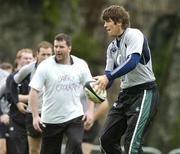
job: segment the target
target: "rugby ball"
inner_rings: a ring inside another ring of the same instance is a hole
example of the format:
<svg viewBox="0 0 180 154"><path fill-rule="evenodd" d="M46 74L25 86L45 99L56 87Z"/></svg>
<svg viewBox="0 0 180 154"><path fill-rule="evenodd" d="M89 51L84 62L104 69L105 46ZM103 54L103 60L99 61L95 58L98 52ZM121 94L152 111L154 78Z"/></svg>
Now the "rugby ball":
<svg viewBox="0 0 180 154"><path fill-rule="evenodd" d="M94 83L96 82L94 81L88 81L84 86L85 94L89 99L95 103L99 104L103 102L106 98L107 97L107 93L106 90L98 92L97 91L97 90Z"/></svg>

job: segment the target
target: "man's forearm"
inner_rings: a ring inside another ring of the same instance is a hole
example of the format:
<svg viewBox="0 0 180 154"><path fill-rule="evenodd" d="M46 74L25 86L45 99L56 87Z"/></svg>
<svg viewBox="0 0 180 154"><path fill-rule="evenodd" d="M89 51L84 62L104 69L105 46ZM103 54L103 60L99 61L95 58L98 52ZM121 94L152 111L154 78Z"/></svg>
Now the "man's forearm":
<svg viewBox="0 0 180 154"><path fill-rule="evenodd" d="M88 111L94 112L94 108L95 104L90 100L88 100Z"/></svg>
<svg viewBox="0 0 180 154"><path fill-rule="evenodd" d="M29 95L25 95L19 94L18 97L20 102L28 103L28 101Z"/></svg>
<svg viewBox="0 0 180 154"><path fill-rule="evenodd" d="M18 85L20 83L31 73L32 69L33 68L29 67L29 65L26 65L22 67L14 76L14 80Z"/></svg>
<svg viewBox="0 0 180 154"><path fill-rule="evenodd" d="M40 93L36 90L32 88L31 88L29 96L29 101L31 106L32 112L33 117L35 117L39 116L38 109L38 93Z"/></svg>

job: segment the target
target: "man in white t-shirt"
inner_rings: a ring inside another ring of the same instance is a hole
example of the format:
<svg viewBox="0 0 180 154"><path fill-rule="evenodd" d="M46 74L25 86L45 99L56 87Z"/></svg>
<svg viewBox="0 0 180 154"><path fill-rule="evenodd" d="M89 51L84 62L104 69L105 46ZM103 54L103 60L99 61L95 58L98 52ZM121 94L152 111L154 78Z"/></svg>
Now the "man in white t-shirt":
<svg viewBox="0 0 180 154"><path fill-rule="evenodd" d="M87 63L83 60L77 57L70 55L71 49L71 38L65 34L61 33L56 35L54 41L54 49L55 55L47 59L40 63L30 83L31 90L30 93L30 101L32 110L33 118L33 124L36 130L42 132L42 139L41 154L47 154L60 153L63 135L67 135L67 143L66 154L82 154L81 144L83 136L83 127L87 128L93 126L93 117L94 105L91 101L88 105L88 111L84 114L82 105L80 99L80 95L82 86L88 81L93 80L89 69ZM43 103L42 105L41 118L39 117L38 110L38 94L42 89L44 87ZM82 125L84 120L84 126Z"/></svg>

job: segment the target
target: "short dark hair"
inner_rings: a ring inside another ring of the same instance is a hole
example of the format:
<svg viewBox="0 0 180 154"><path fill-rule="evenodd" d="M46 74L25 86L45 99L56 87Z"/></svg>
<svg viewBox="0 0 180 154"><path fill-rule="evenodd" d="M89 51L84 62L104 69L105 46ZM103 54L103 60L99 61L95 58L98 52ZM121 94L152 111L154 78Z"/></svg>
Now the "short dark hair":
<svg viewBox="0 0 180 154"><path fill-rule="evenodd" d="M66 34L62 33L60 33L56 35L54 40L61 41L65 40L67 45L70 46L72 46L72 41L70 36Z"/></svg>
<svg viewBox="0 0 180 154"><path fill-rule="evenodd" d="M130 18L129 14L125 9L124 7L116 5L111 5L111 6L103 10L102 14L101 16L104 21L109 21L110 19L114 21L115 25L117 23L122 23L122 28L125 29L130 26Z"/></svg>
<svg viewBox="0 0 180 154"><path fill-rule="evenodd" d="M40 52L40 48L46 48L44 49L51 48L53 52L53 45L49 42L45 41L41 41L37 46L36 52L37 50L38 54Z"/></svg>

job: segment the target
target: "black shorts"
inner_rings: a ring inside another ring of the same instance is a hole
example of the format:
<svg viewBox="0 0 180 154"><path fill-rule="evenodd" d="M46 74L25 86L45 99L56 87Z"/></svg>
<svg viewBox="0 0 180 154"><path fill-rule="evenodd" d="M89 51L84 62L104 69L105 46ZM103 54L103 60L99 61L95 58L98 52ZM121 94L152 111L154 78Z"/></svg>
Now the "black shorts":
<svg viewBox="0 0 180 154"><path fill-rule="evenodd" d="M5 138L7 138L9 135L9 126L2 123L0 123L0 139Z"/></svg>
<svg viewBox="0 0 180 154"><path fill-rule="evenodd" d="M98 121L95 121L93 125L90 130L85 131L87 130L84 131L83 142L89 143L93 143L97 136L98 136L100 129L100 125Z"/></svg>
<svg viewBox="0 0 180 154"><path fill-rule="evenodd" d="M82 116L75 118L66 122L58 124L51 124L43 123L42 128L42 137L41 154L59 154L61 149L62 139L63 141L63 137L65 134L67 138L66 149L66 154L82 154L82 150L81 146L83 135L83 125Z"/></svg>
<svg viewBox="0 0 180 154"><path fill-rule="evenodd" d="M32 113L26 113L26 115L25 119L26 125L27 135L31 137L36 138L41 137L42 134L38 131L35 130L33 126L33 122Z"/></svg>
<svg viewBox="0 0 180 154"><path fill-rule="evenodd" d="M12 119L10 119L9 130L8 147L8 154L28 154L28 144L26 130L25 125L20 124L18 123ZM21 122L25 122L24 123L26 122L22 119L23 121Z"/></svg>

